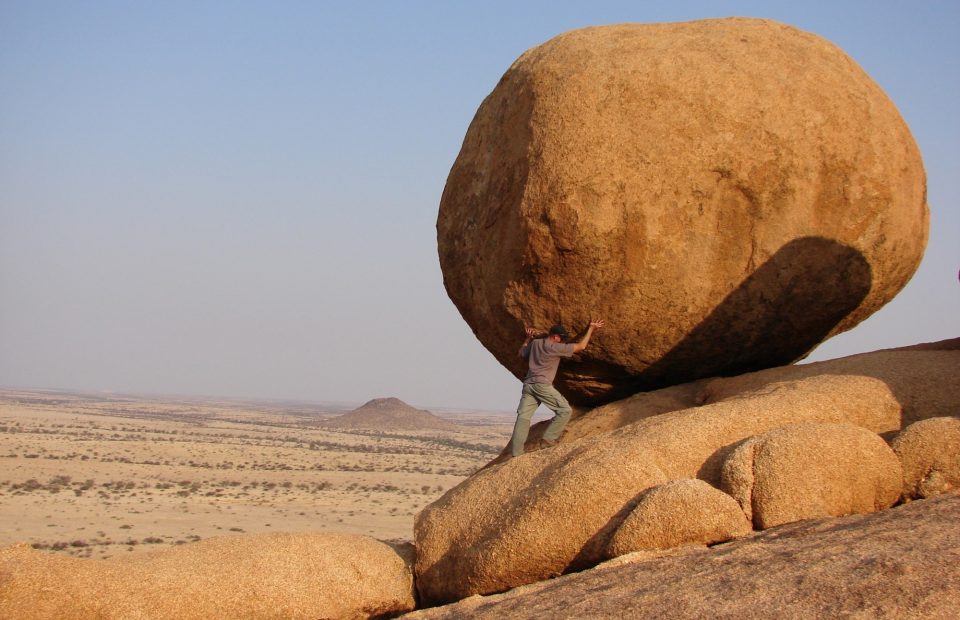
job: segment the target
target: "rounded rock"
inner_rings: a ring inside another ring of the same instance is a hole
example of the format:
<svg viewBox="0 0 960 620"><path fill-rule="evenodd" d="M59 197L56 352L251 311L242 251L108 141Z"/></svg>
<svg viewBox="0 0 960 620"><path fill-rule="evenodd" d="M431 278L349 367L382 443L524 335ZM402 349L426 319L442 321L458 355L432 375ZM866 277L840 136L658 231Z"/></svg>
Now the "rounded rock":
<svg viewBox="0 0 960 620"><path fill-rule="evenodd" d="M414 551L411 545L391 545L363 535L327 533L278 533L219 537L125 558L79 559L33 549L26 543L0 548L0 618L73 620L94 618L129 619L287 618L292 619L325 618L357 619L395 616L415 608L412 566Z"/></svg>
<svg viewBox="0 0 960 620"><path fill-rule="evenodd" d="M686 545L710 545L728 541L749 534L752 530L751 523L735 499L698 478L673 481L651 488L642 495L637 504L613 534L607 548L607 556L612 558L636 551L666 549Z"/></svg>
<svg viewBox="0 0 960 620"><path fill-rule="evenodd" d="M937 495L960 488L960 417L935 417L913 423L906 428L893 440L891 447L900 459L903 467L903 494L906 499L921 499Z"/></svg>
<svg viewBox="0 0 960 620"><path fill-rule="evenodd" d="M442 196L437 224L439 257L448 294L483 345L518 377L526 370L516 353L525 325L543 329L558 321L579 329L592 316L606 318L607 326L577 360L563 363L556 383L574 405L593 406L637 392L711 376L737 374L793 362L828 337L853 327L891 299L910 279L925 249L928 224L924 170L918 148L893 103L854 61L824 39L774 21L735 18L671 24L601 26L568 32L522 54L481 105L469 129Z"/></svg>
<svg viewBox="0 0 960 620"><path fill-rule="evenodd" d="M807 422L782 426L745 440L726 457L721 472L721 489L735 498L758 530L807 519L873 512L889 508L900 498L902 470L898 457L880 436L864 428L848 424L816 423Z"/></svg>

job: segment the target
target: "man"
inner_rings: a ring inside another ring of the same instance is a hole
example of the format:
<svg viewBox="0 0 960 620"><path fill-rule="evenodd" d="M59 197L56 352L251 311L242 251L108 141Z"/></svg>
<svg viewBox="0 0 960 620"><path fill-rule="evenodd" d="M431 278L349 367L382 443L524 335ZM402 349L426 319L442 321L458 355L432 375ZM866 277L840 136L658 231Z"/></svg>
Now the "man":
<svg viewBox="0 0 960 620"><path fill-rule="evenodd" d="M528 360L528 372L523 382L523 391L517 411L517 417L511 441L512 456L517 457L523 454L532 416L540 404L544 404L555 413L555 417L544 433L541 441L548 446L555 445L570 417L572 411L567 401L552 385L562 357L569 357L586 349L594 330L604 327L604 320L591 320L587 330L577 343L564 343L568 336L565 328L561 324L551 327L546 337L535 337L535 329L526 328L526 339L519 352L520 356Z"/></svg>

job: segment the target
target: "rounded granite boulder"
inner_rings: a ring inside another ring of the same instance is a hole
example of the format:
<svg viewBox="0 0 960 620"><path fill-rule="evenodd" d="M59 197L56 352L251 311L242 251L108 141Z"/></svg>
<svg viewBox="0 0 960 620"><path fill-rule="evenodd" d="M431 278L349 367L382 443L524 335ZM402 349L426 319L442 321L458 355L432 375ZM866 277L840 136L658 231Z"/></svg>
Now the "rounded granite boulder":
<svg viewBox="0 0 960 620"><path fill-rule="evenodd" d="M80 559L34 549L25 543L0 548L0 617L26 620L121 619L156 620L169 618L206 620L211 618L290 619L391 617L415 609L412 567L414 551L411 545L391 545L363 535L327 533L278 533L219 537L162 550L109 559Z"/></svg>
<svg viewBox="0 0 960 620"><path fill-rule="evenodd" d="M720 488L734 497L758 530L806 519L873 512L891 507L901 496L902 467L896 455L880 436L863 427L847 424L805 422L786 425L747 439L731 452L723 463Z"/></svg>
<svg viewBox="0 0 960 620"><path fill-rule="evenodd" d="M960 417L946 416L926 419L911 424L895 437L890 446L900 459L903 467L903 494L907 500L927 498L960 488Z"/></svg>
<svg viewBox="0 0 960 620"><path fill-rule="evenodd" d="M607 326L578 359L562 364L557 385L575 405L594 406L638 392L710 376L731 375L791 363L833 334L850 329L890 300L909 280L924 254L928 225L925 173L916 143L893 103L862 69L839 48L817 36L768 20L733 18L669 24L626 24L586 28L562 34L528 51L515 61L475 114L442 194L437 224L439 258L448 294L483 345L517 377L526 370L516 354L526 326L544 329L557 322L579 329L593 316L606 318Z"/></svg>
<svg viewBox="0 0 960 620"><path fill-rule="evenodd" d="M710 545L728 541L749 534L752 530L751 523L735 499L705 482L697 479L681 479L654 487L643 493L637 504L612 535L607 547L607 557L616 557L637 551L663 549L668 549L685 545Z"/></svg>

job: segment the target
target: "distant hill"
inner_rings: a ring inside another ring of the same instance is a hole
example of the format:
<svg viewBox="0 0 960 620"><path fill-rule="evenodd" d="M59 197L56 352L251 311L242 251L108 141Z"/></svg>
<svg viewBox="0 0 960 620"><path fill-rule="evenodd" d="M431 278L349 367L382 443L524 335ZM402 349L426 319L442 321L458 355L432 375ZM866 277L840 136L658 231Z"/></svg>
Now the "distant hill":
<svg viewBox="0 0 960 620"><path fill-rule="evenodd" d="M355 429L360 428L382 430L444 430L453 431L458 430L459 426L440 418L425 410L417 409L396 398L376 398L347 413L324 421L323 426L334 428Z"/></svg>

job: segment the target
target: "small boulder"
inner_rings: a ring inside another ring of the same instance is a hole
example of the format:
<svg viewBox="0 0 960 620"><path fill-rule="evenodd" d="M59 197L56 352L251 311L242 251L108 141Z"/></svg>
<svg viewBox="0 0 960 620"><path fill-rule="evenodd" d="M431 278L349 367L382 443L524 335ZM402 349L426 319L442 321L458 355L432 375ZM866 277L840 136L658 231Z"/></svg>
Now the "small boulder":
<svg viewBox="0 0 960 620"><path fill-rule="evenodd" d="M920 499L934 496L960 487L960 417L936 417L917 422L907 427L892 441L892 448L900 459L903 469L903 496L908 499Z"/></svg>
<svg viewBox="0 0 960 620"><path fill-rule="evenodd" d="M35 550L24 543L0 549L0 618L41 619L99 618L103 619L316 618L362 618L403 613L415 607L412 571L412 547L396 548L367 536L340 534L269 534L214 538L161 551L108 560L80 559Z"/></svg>
<svg viewBox="0 0 960 620"><path fill-rule="evenodd" d="M723 542L745 535L752 531L751 524L735 499L703 481L694 479L672 481L653 488L644 493L637 504L612 536L607 548L607 556L612 558L636 551L655 549L666 549L690 544L707 545Z"/></svg>
<svg viewBox="0 0 960 620"><path fill-rule="evenodd" d="M733 451L724 462L721 471L721 488L735 498L758 530L810 518L871 512L891 507L900 498L902 470L896 455L879 435L860 427L847 424L803 423L784 426L746 440Z"/></svg>
<svg viewBox="0 0 960 620"><path fill-rule="evenodd" d="M416 581L421 600L430 603L450 602L479 593L497 592L559 575L569 570L591 566L602 560L606 539L603 533L639 491L667 481L652 453L636 443L625 442L615 445L572 444L530 453L483 470L451 490L416 516L415 533L417 550Z"/></svg>

